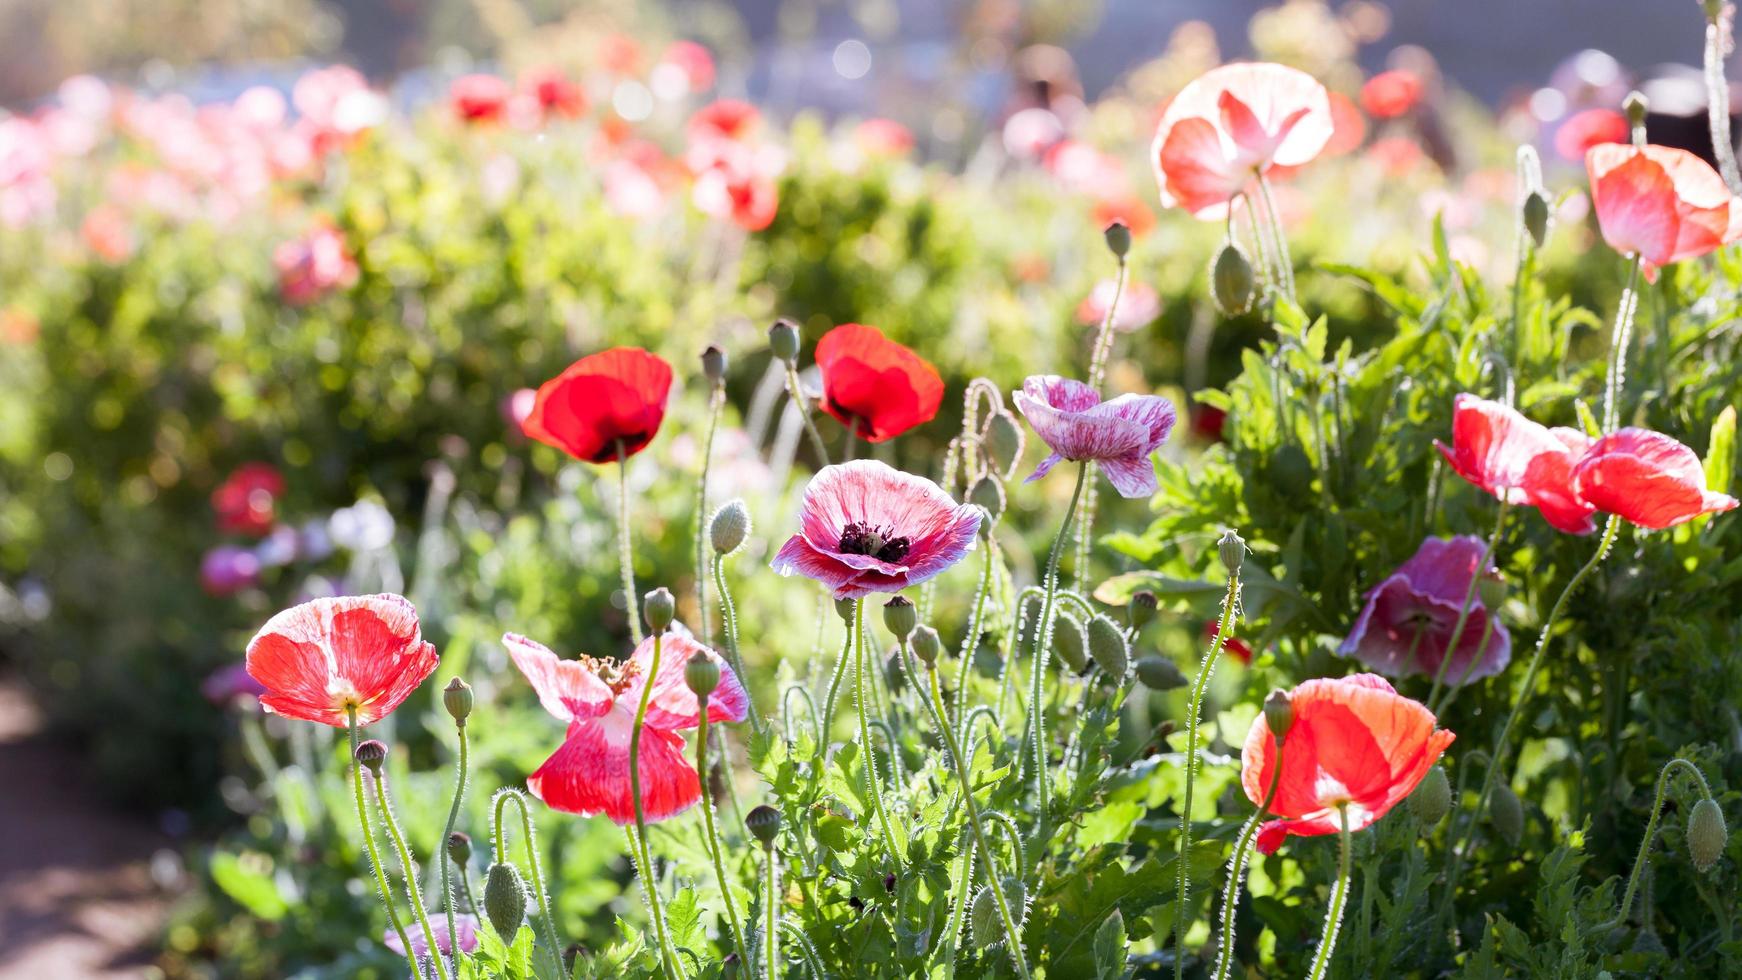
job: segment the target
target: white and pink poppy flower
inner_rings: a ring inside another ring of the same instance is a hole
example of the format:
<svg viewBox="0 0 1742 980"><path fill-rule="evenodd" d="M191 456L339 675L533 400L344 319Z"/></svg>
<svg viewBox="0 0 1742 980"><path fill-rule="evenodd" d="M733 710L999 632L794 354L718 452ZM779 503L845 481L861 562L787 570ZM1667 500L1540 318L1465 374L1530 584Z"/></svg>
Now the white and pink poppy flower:
<svg viewBox="0 0 1742 980"><path fill-rule="evenodd" d="M1155 492L1158 486L1150 456L1168 437L1177 419L1174 405L1165 397L1126 394L1104 402L1091 386L1055 375L1028 377L1020 391L1013 392L1013 401L1039 437L1053 450L1024 482L1037 481L1061 461L1096 460L1116 490L1126 498L1147 497Z"/></svg>
<svg viewBox="0 0 1742 980"><path fill-rule="evenodd" d="M461 952L472 953L479 943L477 918L472 914L456 913L454 917L454 930ZM432 913L430 917L430 933L434 936L435 948L443 954L452 955L454 944L450 938L445 915L436 915ZM415 919L406 926L411 944L411 953L419 959L427 958L431 955L430 939ZM403 956L407 952L396 931L389 929L384 937L384 944L395 953Z"/></svg>

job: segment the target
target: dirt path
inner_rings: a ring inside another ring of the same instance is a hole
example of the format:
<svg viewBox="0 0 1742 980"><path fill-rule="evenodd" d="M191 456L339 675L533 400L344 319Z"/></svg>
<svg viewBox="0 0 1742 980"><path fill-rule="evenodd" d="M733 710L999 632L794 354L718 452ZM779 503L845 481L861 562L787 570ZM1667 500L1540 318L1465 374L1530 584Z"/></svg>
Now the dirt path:
<svg viewBox="0 0 1742 980"><path fill-rule="evenodd" d="M0 677L0 980L72 980L143 976L168 900L149 874L151 856L166 840L136 815L119 814L103 805L82 779L82 766L75 750L43 735L40 717L16 678Z"/></svg>

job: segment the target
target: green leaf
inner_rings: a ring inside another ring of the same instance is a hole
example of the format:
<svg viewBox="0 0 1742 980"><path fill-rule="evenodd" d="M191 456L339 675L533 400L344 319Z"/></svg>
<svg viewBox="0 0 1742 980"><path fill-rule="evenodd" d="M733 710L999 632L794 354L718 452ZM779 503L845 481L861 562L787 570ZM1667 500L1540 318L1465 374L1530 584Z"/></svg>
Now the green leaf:
<svg viewBox="0 0 1742 980"><path fill-rule="evenodd" d="M1116 908L1105 920L1097 931L1093 943L1093 951L1097 980L1119 980L1125 973L1127 940L1122 913Z"/></svg>
<svg viewBox="0 0 1742 980"><path fill-rule="evenodd" d="M283 918L289 910L289 904L280 893L271 873L272 866L271 859L264 855L248 851L241 856L219 851L213 854L209 869L213 881L223 892L257 918L273 921Z"/></svg>
<svg viewBox="0 0 1742 980"><path fill-rule="evenodd" d="M1716 419L1711 430L1708 451L1704 462L1704 466L1708 489L1720 493L1730 493L1734 473L1737 415L1735 406L1726 406Z"/></svg>

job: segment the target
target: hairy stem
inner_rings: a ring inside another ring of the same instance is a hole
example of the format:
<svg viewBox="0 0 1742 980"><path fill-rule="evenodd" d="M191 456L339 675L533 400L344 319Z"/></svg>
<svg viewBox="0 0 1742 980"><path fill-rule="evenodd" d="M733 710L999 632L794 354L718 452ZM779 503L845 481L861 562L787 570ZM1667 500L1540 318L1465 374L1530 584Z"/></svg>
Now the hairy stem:
<svg viewBox="0 0 1742 980"><path fill-rule="evenodd" d="M633 642L638 645L642 639L639 608L635 583L629 514L629 497L627 473L627 455L622 440L617 441L619 470L618 535L620 572L625 599L625 606Z"/></svg>
<svg viewBox="0 0 1742 980"><path fill-rule="evenodd" d="M454 898L451 881L450 860L446 855L447 843L453 835L467 784L468 770L468 735L464 720L457 723L458 749L456 788L438 853L441 888L450 944L457 962L464 960L464 952L458 945L454 907Z"/></svg>
<svg viewBox="0 0 1742 980"><path fill-rule="evenodd" d="M653 653L642 689L629 741L629 763L636 843L639 854L640 871L657 940L667 973L673 978L683 977L664 918L655 871L647 838L646 823L641 791L640 745L654 681L659 675L662 652L662 633L653 637Z"/></svg>
<svg viewBox="0 0 1742 980"><path fill-rule="evenodd" d="M506 853L503 832L503 813L510 800L516 805L521 820L526 858L545 933L545 940L559 976L563 973L562 964L563 949L556 931L539 858L534 830L525 798L516 790L506 789L498 792L495 798L492 826L496 861L504 861ZM511 942L513 937L502 937L505 942Z"/></svg>
<svg viewBox="0 0 1742 980"><path fill-rule="evenodd" d="M1350 877L1351 845L1348 821L1347 804L1339 804L1338 809L1340 822L1338 874L1326 912L1324 931L1309 974L1309 980L1322 980L1331 962L1347 898Z"/></svg>
<svg viewBox="0 0 1742 980"><path fill-rule="evenodd" d="M735 603L724 575L723 562L717 559L713 563L713 574L722 609L722 645L729 663L744 690L750 719L753 729L759 733L764 729L765 721L756 705L739 648L739 633Z"/></svg>
<svg viewBox="0 0 1742 980"><path fill-rule="evenodd" d="M1034 651L1031 663L1031 695L1028 726L1032 739L1032 769L1037 795L1035 838L1037 846L1047 829L1050 788L1050 778L1044 712L1044 692L1045 670L1052 640L1053 619L1059 585L1059 563L1077 508L1090 473L1088 463L1080 463L1075 486L1062 523L1055 537L1048 559L1040 616L1037 621ZM1040 860L1037 852L1032 861ZM994 890L1000 883L993 882Z"/></svg>
<svg viewBox="0 0 1742 980"><path fill-rule="evenodd" d="M787 363L787 386L789 395L800 414L804 429L821 466L828 466L830 461L826 447L813 419L809 400L803 391L796 364Z"/></svg>
<svg viewBox="0 0 1742 980"><path fill-rule="evenodd" d="M764 926L763 944L765 980L778 980L781 974L779 930L779 866L773 846L771 842L764 846L765 867Z"/></svg>
<svg viewBox="0 0 1742 980"><path fill-rule="evenodd" d="M879 824L885 848L899 873L902 867L902 860L897 848L893 826L882 797L882 786L876 763L871 721L868 708L867 657L865 646L864 613L865 599L855 600L854 642L855 656L855 689L860 727L860 738L867 793ZM897 750L892 743L892 754Z"/></svg>
<svg viewBox="0 0 1742 980"><path fill-rule="evenodd" d="M419 874L415 860L399 826L391 805L386 777L384 773L377 778L377 804L387 830L400 858L408 896L419 924L429 945L439 980L447 980L448 970L430 925L418 881ZM450 932L450 947L456 946Z"/></svg>
<svg viewBox="0 0 1742 980"><path fill-rule="evenodd" d="M1724 62L1730 46L1730 25L1723 13L1708 18L1705 40L1704 57L1705 79L1708 97L1708 119L1712 142L1721 174L1732 195L1742 194L1742 173L1738 167L1730 125L1730 101L1728 84L1725 77Z"/></svg>
<svg viewBox="0 0 1742 980"><path fill-rule="evenodd" d="M708 486L713 448L725 397L724 381L714 384L710 393L706 433L702 448L701 467L697 483L695 503L695 554L696 564L695 581L699 635L704 646L712 646L710 619L707 594L710 561L708 535Z"/></svg>
<svg viewBox="0 0 1742 980"><path fill-rule="evenodd" d="M1245 869L1245 863L1249 848L1258 828L1265 818L1277 792L1282 771L1284 744L1283 739L1275 739L1276 759L1272 778L1262 801L1250 819L1243 825L1230 859L1229 875L1224 894L1222 928L1213 980L1227 980L1233 963L1237 904Z"/></svg>
<svg viewBox="0 0 1742 980"><path fill-rule="evenodd" d="M1187 913L1189 892L1188 856L1191 836L1194 787L1197 766L1199 721L1204 693L1227 638L1231 633L1234 616L1239 603L1240 574L1236 568L1229 575L1217 634L1200 666L1192 691L1188 711L1186 738L1186 763L1177 862L1175 917L1175 980L1184 976L1185 938L1194 918Z"/></svg>
<svg viewBox="0 0 1742 980"><path fill-rule="evenodd" d="M1644 260L1636 256L1631 264L1627 285L1619 302L1611 342L1610 356L1606 377L1602 422L1603 434L1613 433L1619 424L1620 408L1619 404L1625 385L1625 375L1633 323L1639 302L1638 285Z"/></svg>
<svg viewBox="0 0 1742 980"><path fill-rule="evenodd" d="M389 920L405 951L414 976L419 975L420 969L408 934L394 905L386 872L384 868L365 804L365 790L362 775L363 765L355 760L359 739L355 708L350 706L347 710L350 723L348 727L352 761L353 788L359 824L383 905Z"/></svg>
<svg viewBox="0 0 1742 980"><path fill-rule="evenodd" d="M1649 862L1649 851L1655 836L1659 819L1666 794L1669 776L1674 768L1683 768L1694 777L1704 799L1711 800L1712 794L1703 774L1694 763L1677 756L1664 765L1657 781L1655 797L1642 840L1622 897L1619 909L1614 919L1604 924L1603 929L1612 929L1621 925L1630 912L1643 869Z"/></svg>
<svg viewBox="0 0 1742 980"><path fill-rule="evenodd" d="M708 699L698 697L698 731L696 745L698 776L702 792L700 800L708 848L711 857L735 946L740 962L749 963L749 952L739 914L729 886L724 862L723 849L718 835L713 810L713 803L708 790L708 733L709 729Z"/></svg>

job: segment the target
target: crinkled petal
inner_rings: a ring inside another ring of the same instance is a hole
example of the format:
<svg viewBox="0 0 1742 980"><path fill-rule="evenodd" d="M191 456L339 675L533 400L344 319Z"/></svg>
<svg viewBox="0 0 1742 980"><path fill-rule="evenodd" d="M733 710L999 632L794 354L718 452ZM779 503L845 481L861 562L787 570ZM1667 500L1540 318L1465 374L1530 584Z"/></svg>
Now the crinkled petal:
<svg viewBox="0 0 1742 980"><path fill-rule="evenodd" d="M502 641L512 660L534 689L546 711L560 720L569 722L596 717L607 712L616 700L611 688L581 660L563 660L544 645L516 633L505 633Z"/></svg>
<svg viewBox="0 0 1742 980"><path fill-rule="evenodd" d="M629 745L634 709L620 702L612 711L601 717L571 724L563 745L526 780L529 792L555 810L587 816L602 814L622 826L635 821L629 764ZM641 797L645 820L652 824L683 812L700 799L699 778L684 754L683 738L672 732L646 725L640 741Z"/></svg>
<svg viewBox="0 0 1742 980"><path fill-rule="evenodd" d="M720 671L720 684L708 699L710 722L737 722L747 718L748 696L739 679L728 664L718 654L683 634L668 632L661 639L660 672L654 680L645 723L654 728L677 730L695 727L699 722L697 698L685 681L685 668L693 657L703 656L715 663ZM650 636L640 642L630 660L640 666L640 677L645 678L652 662L654 638ZM625 694L628 703L638 703L641 688L635 684Z"/></svg>

